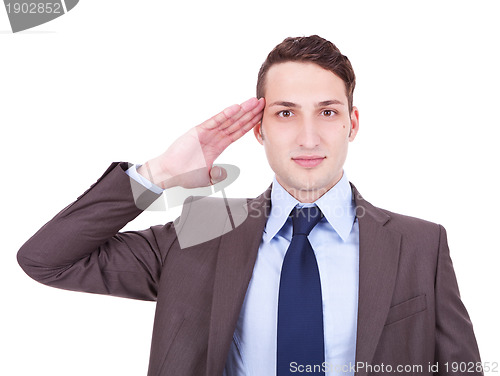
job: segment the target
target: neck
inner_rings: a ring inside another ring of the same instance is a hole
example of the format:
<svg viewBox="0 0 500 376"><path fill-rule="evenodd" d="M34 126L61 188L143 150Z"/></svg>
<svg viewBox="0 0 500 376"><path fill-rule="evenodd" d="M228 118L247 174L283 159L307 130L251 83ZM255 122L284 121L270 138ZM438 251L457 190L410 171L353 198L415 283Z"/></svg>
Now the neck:
<svg viewBox="0 0 500 376"><path fill-rule="evenodd" d="M326 193L339 182L343 175L342 173L339 178L332 183L327 186L315 189L316 188L300 188L290 187L285 185L277 179L281 186L293 197L297 200L302 203L312 203L316 201Z"/></svg>
<svg viewBox="0 0 500 376"><path fill-rule="evenodd" d="M303 189L285 188L289 194L302 203L312 203L316 201L328 191L328 189L309 190Z"/></svg>

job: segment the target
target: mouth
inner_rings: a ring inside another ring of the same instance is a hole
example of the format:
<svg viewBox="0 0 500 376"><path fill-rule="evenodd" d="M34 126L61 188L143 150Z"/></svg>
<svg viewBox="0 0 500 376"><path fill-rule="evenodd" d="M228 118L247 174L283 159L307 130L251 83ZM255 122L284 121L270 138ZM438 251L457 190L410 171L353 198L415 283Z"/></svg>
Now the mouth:
<svg viewBox="0 0 500 376"><path fill-rule="evenodd" d="M312 168L317 166L322 163L325 158L326 160L326 157L322 156L299 156L291 159L293 160L293 161L302 167L308 168Z"/></svg>

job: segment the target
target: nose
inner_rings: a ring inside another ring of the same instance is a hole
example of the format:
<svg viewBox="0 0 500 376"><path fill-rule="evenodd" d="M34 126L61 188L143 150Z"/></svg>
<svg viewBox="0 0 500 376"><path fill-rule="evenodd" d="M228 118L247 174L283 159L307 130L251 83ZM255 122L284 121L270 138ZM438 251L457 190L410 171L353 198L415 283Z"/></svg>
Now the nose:
<svg viewBox="0 0 500 376"><path fill-rule="evenodd" d="M320 137L318 127L316 123L315 123L313 119L304 119L299 125L299 130L297 133L297 137L296 141L299 146L306 149L312 149L316 147L320 144Z"/></svg>

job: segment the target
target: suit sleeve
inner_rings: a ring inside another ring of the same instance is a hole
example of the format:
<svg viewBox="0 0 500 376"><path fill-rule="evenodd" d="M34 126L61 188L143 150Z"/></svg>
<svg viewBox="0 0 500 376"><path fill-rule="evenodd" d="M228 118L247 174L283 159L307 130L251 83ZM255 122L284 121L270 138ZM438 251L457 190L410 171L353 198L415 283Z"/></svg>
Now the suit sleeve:
<svg viewBox="0 0 500 376"><path fill-rule="evenodd" d="M111 295L144 300L155 300L163 261L169 248L176 238L172 222L162 226L155 226L143 231L118 232L121 228L141 213L146 207L160 196L148 190L127 175L125 171L129 166L126 162L114 162L107 170L102 177L74 202L60 212L37 232L22 246L17 255L18 261L23 270L32 278L46 285L70 290Z"/></svg>
<svg viewBox="0 0 500 376"><path fill-rule="evenodd" d="M439 225L440 236L435 286L436 328L436 350L435 359L438 364L439 371L437 375L443 376L454 375L483 375L480 368L476 369L481 362L478 348L474 333L472 324L466 309L460 298L459 290L450 255L447 241L446 230Z"/></svg>

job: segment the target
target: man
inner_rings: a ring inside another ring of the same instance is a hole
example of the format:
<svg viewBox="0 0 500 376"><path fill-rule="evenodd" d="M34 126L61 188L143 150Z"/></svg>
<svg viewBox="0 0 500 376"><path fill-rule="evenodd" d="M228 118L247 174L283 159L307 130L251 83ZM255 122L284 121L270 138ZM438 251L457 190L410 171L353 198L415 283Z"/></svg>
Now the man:
<svg viewBox="0 0 500 376"><path fill-rule="evenodd" d="M479 353L469 317L461 301L450 257L444 228L439 225L374 207L349 183L343 168L349 142L354 140L359 128L359 110L353 106L354 74L349 60L331 43L317 36L286 39L269 54L259 73L256 97L227 109L183 135L160 156L140 166L114 162L96 183L28 240L18 253L19 263L30 276L47 285L74 290L157 301L149 370L148 375L236 375L345 374L350 375L395 374L454 375L458 364L470 374L481 374ZM205 187L225 180L227 171L212 164L224 149L253 128L257 140L263 145L275 177L271 187L258 198L245 200L187 199L179 220L138 232L117 232L157 198L163 189Z"/></svg>

